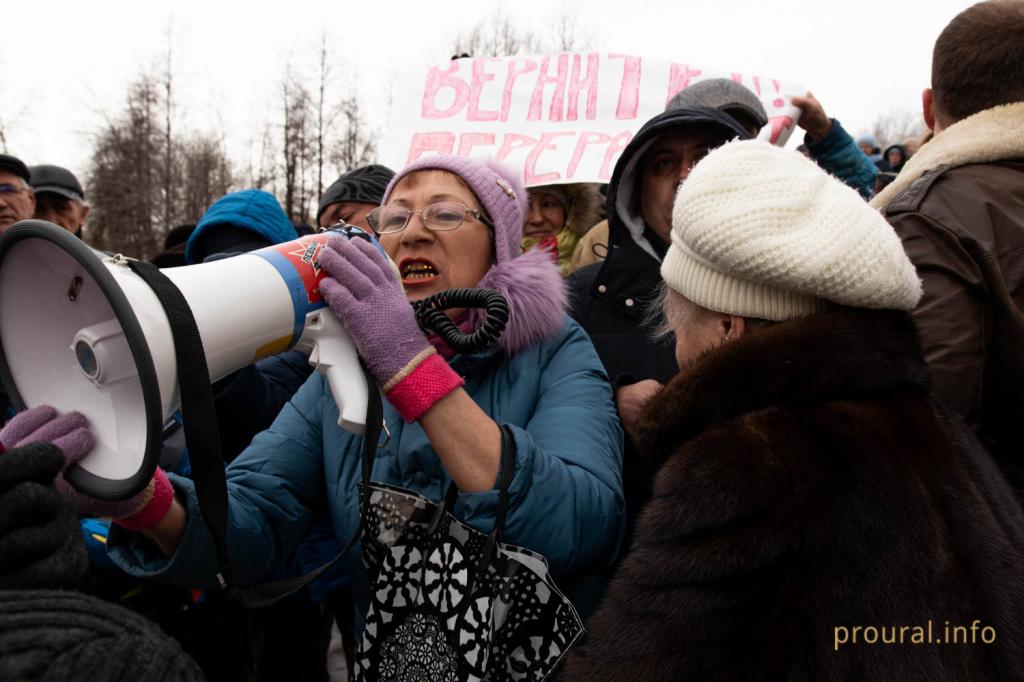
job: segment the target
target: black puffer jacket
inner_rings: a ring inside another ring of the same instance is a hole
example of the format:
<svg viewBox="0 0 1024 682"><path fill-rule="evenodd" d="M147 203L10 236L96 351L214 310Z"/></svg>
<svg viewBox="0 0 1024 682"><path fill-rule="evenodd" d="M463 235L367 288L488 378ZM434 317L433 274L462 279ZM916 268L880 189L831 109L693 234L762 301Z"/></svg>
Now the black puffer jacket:
<svg viewBox="0 0 1024 682"><path fill-rule="evenodd" d="M713 109L699 107L670 110L654 117L644 125L623 152L615 167L607 195L606 211L609 224L609 245L606 260L579 269L568 280L571 299L571 314L589 334L615 388L646 379L653 379L665 384L677 371L673 342L652 340L652 330L643 323L660 283L660 264L667 247L635 213L634 202L639 175L638 166L643 154L656 137L667 131L696 125L721 128L723 141L734 138L748 139L750 135L728 115ZM635 456L635 449L627 435L625 446L623 477L629 528L647 497L653 472Z"/></svg>

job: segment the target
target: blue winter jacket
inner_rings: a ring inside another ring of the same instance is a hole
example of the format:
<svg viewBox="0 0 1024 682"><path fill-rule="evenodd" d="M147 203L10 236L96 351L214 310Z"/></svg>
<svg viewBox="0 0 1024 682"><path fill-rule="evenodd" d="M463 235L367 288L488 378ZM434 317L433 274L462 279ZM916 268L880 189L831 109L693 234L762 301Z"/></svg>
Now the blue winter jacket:
<svg viewBox="0 0 1024 682"><path fill-rule="evenodd" d="M820 140L813 142L809 135L805 135L804 141L812 157L821 168L860 193L863 198L868 199L872 198L878 170L874 163L859 147L837 120L832 119L832 126L828 134Z"/></svg>
<svg viewBox="0 0 1024 682"><path fill-rule="evenodd" d="M496 422L510 425L518 451L504 539L545 555L555 576L600 569L615 559L624 519L621 473L622 435L609 384L591 342L579 326L568 319L562 334L507 358L494 351L452 358L449 365L466 379L465 390ZM356 483L360 480L360 439L337 427L338 410L320 373L314 373L284 408L269 430L262 433L227 469L229 496L229 553L238 584L258 583L285 574L289 558L313 521L315 507L326 502L338 539L344 543L356 532L359 514ZM172 476L172 482L188 510L188 524L175 554L167 561L149 543L119 528L111 532L107 547L113 560L133 575L194 587L209 588L215 586L216 560L211 537L199 514L192 481ZM419 423L405 423L386 401L383 412L392 437L378 452L371 479L409 489L439 501L450 480ZM498 494L493 491L460 494L454 510L457 517L483 532L491 531ZM365 612L368 591L358 548L343 559L360 613Z"/></svg>

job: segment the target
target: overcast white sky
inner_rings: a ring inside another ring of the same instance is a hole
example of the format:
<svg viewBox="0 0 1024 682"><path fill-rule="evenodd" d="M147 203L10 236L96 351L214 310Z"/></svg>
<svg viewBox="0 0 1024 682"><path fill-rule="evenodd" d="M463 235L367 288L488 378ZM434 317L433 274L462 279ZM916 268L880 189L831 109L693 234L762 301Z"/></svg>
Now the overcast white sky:
<svg viewBox="0 0 1024 682"><path fill-rule="evenodd" d="M487 3L476 0L348 0L329 2L295 0L220 2L213 0L100 1L95 3L10 1L0 11L0 117L7 129L7 149L29 163L64 164L85 180L91 134L102 124L102 113L121 109L127 85L145 68L155 68L164 51L170 25L180 113L189 128L224 130L231 155L238 161L248 153L250 135L259 136L263 123L277 114L279 82L288 61L314 69L321 33L326 32L336 56L336 71L355 70L371 125L384 132L387 90L403 65L447 60L455 35L501 8L514 22L544 31L559 12L577 13L579 26L593 37L592 48L769 76L806 84L853 135L869 127L878 114L896 107L918 111L920 91L929 84L930 56L935 38L952 17L972 3L965 0L932 0L925 4L903 0L773 0L578 1L525 0Z"/></svg>

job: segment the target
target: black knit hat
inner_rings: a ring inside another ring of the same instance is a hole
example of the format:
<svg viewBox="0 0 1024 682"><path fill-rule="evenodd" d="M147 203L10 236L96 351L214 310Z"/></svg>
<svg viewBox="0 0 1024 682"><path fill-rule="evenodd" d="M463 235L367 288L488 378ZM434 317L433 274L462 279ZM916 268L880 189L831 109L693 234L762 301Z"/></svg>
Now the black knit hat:
<svg viewBox="0 0 1024 682"><path fill-rule="evenodd" d="M84 580L88 565L88 559L75 511L54 485L54 478L64 465L64 455L50 443L35 443L0 454L0 589L30 589L75 588Z"/></svg>
<svg viewBox="0 0 1024 682"><path fill-rule="evenodd" d="M124 608L80 593L46 590L0 591L0 682L40 680L67 682L131 681L144 680L148 682L177 681L200 681L205 678L196 663L184 653L176 641L164 634L155 624Z"/></svg>
<svg viewBox="0 0 1024 682"><path fill-rule="evenodd" d="M331 185L327 189L321 199L317 214L317 221L329 205L341 202L354 202L378 205L382 202L385 191L395 172L383 165L370 165L349 171L341 176Z"/></svg>

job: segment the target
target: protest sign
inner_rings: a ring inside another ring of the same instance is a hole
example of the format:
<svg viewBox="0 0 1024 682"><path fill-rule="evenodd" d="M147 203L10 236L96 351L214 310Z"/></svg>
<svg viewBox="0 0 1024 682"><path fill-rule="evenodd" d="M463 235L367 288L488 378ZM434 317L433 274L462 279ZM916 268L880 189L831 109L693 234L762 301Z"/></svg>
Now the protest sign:
<svg viewBox="0 0 1024 682"><path fill-rule="evenodd" d="M688 63L659 61L614 53L580 52L496 58L464 58L405 74L396 88L388 129L380 148L381 162L396 169L423 156L440 153L477 157L492 157L521 170L526 186L573 182L608 182L618 156L643 124L664 109L669 99L683 89L708 78L729 78L746 86L760 98L770 119L760 136L779 145L785 144L800 114L789 98L806 92L802 86L776 79L708 68Z"/></svg>

